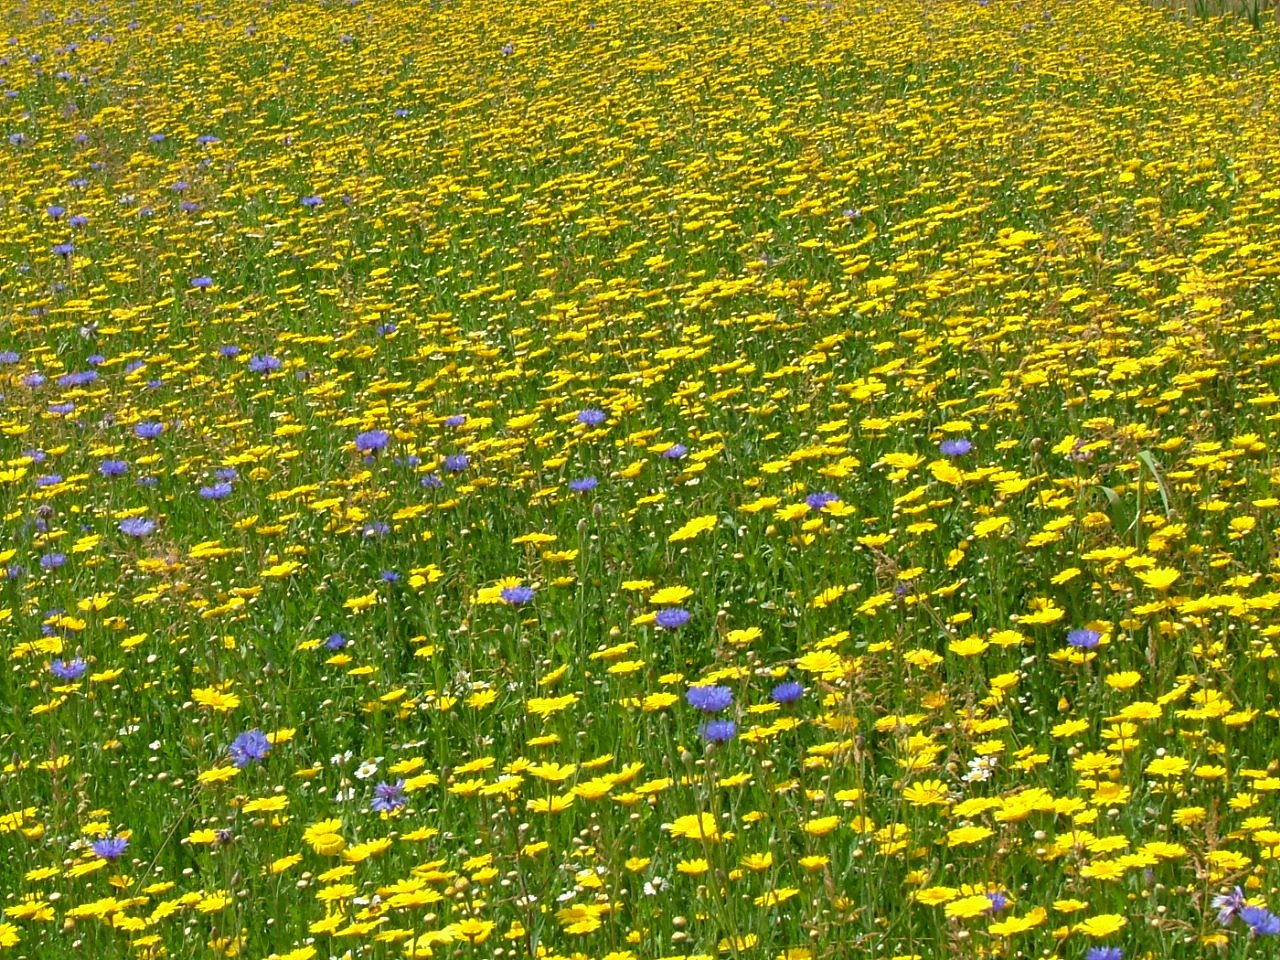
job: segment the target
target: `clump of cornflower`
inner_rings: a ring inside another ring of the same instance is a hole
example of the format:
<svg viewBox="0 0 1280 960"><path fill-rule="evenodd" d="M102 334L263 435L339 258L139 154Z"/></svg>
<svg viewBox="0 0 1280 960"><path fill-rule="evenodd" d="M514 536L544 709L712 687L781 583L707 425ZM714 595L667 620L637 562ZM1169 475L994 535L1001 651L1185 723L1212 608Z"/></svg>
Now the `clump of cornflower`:
<svg viewBox="0 0 1280 960"><path fill-rule="evenodd" d="M323 205L323 199L317 195L303 196L300 201L301 205L309 209L314 209Z"/></svg>
<svg viewBox="0 0 1280 960"><path fill-rule="evenodd" d="M968 439L962 438L954 438L942 441L939 445L939 452L945 456L952 457L960 457L969 453L972 449L972 444Z"/></svg>
<svg viewBox="0 0 1280 960"><path fill-rule="evenodd" d="M196 289L206 289L212 287L213 281L211 277L202 275L195 277L190 280L190 285Z"/></svg>
<svg viewBox="0 0 1280 960"><path fill-rule="evenodd" d="M986 895L991 904L987 911L992 915L997 915L1009 906L1009 899L1007 895L1004 891L998 890L996 891L988 891Z"/></svg>
<svg viewBox="0 0 1280 960"><path fill-rule="evenodd" d="M343 634L335 631L326 638L324 645L328 650L333 651L340 650L347 646L349 642Z"/></svg>
<svg viewBox="0 0 1280 960"><path fill-rule="evenodd" d="M1075 649L1087 651L1097 649L1102 635L1097 631L1086 628L1079 628L1069 632L1067 636L1067 643Z"/></svg>
<svg viewBox="0 0 1280 960"><path fill-rule="evenodd" d="M200 497L204 499L217 501L227 498L232 492L233 488L231 483L226 481L221 481L213 484L200 487L198 492Z"/></svg>
<svg viewBox="0 0 1280 960"><path fill-rule="evenodd" d="M586 408L578 412L576 419L581 424L592 427L598 426L606 421L607 415L604 410L597 408Z"/></svg>
<svg viewBox="0 0 1280 960"><path fill-rule="evenodd" d="M247 365L249 370L256 373L267 373L278 371L282 366L282 361L278 358L269 354L255 354L250 357Z"/></svg>
<svg viewBox="0 0 1280 960"><path fill-rule="evenodd" d="M446 457L443 465L445 469L451 472L460 472L465 470L469 464L469 457L465 454L454 454Z"/></svg>
<svg viewBox="0 0 1280 960"><path fill-rule="evenodd" d="M94 854L103 860L114 861L121 857L129 845L129 840L123 837L111 836L93 841L90 846Z"/></svg>
<svg viewBox="0 0 1280 960"><path fill-rule="evenodd" d="M1085 955L1085 960L1123 960L1123 951L1120 947L1100 946L1089 948Z"/></svg>
<svg viewBox="0 0 1280 960"><path fill-rule="evenodd" d="M356 449L364 455L371 455L385 449L389 443L390 435L386 430L374 429L357 434L354 441Z"/></svg>
<svg viewBox="0 0 1280 960"><path fill-rule="evenodd" d="M678 460L683 458L688 452L687 448L684 444L676 443L664 450L661 455L668 460Z"/></svg>
<svg viewBox="0 0 1280 960"><path fill-rule="evenodd" d="M155 521L142 517L127 517L117 525L121 532L128 536L142 538L153 532L156 526Z"/></svg>
<svg viewBox="0 0 1280 960"><path fill-rule="evenodd" d="M581 478L568 481L568 488L575 493L588 492L596 488L598 484L597 477L589 475Z"/></svg>
<svg viewBox="0 0 1280 960"><path fill-rule="evenodd" d="M134 427L134 435L141 439L154 439L159 437L164 432L165 428L164 423L154 422L144 422L137 423Z"/></svg>
<svg viewBox="0 0 1280 960"><path fill-rule="evenodd" d="M375 785L374 792L374 797L371 803L371 809L376 812L386 814L397 811L406 804L407 800L404 790L405 782L402 778L394 782L380 782Z"/></svg>
<svg viewBox="0 0 1280 960"><path fill-rule="evenodd" d="M87 662L78 657L68 661L60 659L55 659L50 663L49 670L58 679L69 682L79 679L87 670Z"/></svg>
<svg viewBox="0 0 1280 960"><path fill-rule="evenodd" d="M466 423L468 417L464 414L456 414L448 417L444 420L444 426L451 428L456 428L461 426Z"/></svg>
<svg viewBox="0 0 1280 960"><path fill-rule="evenodd" d="M67 558L65 554L60 552L50 552L42 555L39 559L39 563L42 569L49 570L57 569L65 565Z"/></svg>
<svg viewBox="0 0 1280 960"><path fill-rule="evenodd" d="M774 702L785 705L794 703L802 697L805 691L803 685L793 680L782 682L773 687L770 693L770 697Z"/></svg>
<svg viewBox="0 0 1280 960"><path fill-rule="evenodd" d="M533 588L525 585L505 586L499 594L501 600L505 603L515 606L527 604L533 600L535 593Z"/></svg>
<svg viewBox="0 0 1280 960"><path fill-rule="evenodd" d="M733 694L731 688L715 685L692 686L686 693L686 701L693 707L705 713L718 713L729 707L733 701Z"/></svg>
<svg viewBox="0 0 1280 960"><path fill-rule="evenodd" d="M655 614L654 621L657 626L663 629L674 630L684 626L691 618L691 614L685 609L678 607L671 607L660 610Z"/></svg>
<svg viewBox="0 0 1280 960"><path fill-rule="evenodd" d="M237 736L230 745L229 750L233 766L237 768L245 768L252 762L263 760L271 750L271 744L264 733L258 728L254 728Z"/></svg>
<svg viewBox="0 0 1280 960"><path fill-rule="evenodd" d="M698 733L709 743L718 744L730 741L737 733L737 724L731 720L712 720L701 725Z"/></svg>

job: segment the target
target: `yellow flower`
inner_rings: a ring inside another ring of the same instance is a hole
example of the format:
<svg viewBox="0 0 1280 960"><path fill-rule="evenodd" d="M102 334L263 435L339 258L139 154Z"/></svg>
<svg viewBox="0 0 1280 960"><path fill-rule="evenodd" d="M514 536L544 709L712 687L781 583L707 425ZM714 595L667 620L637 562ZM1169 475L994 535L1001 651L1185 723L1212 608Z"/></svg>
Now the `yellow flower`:
<svg viewBox="0 0 1280 960"><path fill-rule="evenodd" d="M1087 919L1075 925L1074 931L1093 938L1103 938L1113 935L1126 925L1127 921L1123 916L1114 914L1102 914Z"/></svg>
<svg viewBox="0 0 1280 960"><path fill-rule="evenodd" d="M714 817L709 813L704 813L698 814L692 814L679 817L668 826L671 836L679 838L702 839L713 841L719 839L719 832L717 823Z"/></svg>
<svg viewBox="0 0 1280 960"><path fill-rule="evenodd" d="M227 692L230 684L219 687L212 686L203 688L193 689L191 697L194 702L219 713L231 711L238 707L241 701L237 694Z"/></svg>

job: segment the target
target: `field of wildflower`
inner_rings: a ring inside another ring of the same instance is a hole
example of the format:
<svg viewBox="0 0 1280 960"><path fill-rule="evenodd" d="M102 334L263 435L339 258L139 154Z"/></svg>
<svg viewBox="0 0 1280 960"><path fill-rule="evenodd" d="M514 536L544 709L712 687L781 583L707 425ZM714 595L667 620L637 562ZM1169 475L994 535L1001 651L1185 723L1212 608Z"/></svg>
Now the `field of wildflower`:
<svg viewBox="0 0 1280 960"><path fill-rule="evenodd" d="M1275 957L1280 938L1280 570L1277 420L1280 416L1280 97L1277 28L1234 17L1199 22L1112 0L538 0L206 0L3 0L0 93L0 952L33 958L542 958L546 960Z"/></svg>

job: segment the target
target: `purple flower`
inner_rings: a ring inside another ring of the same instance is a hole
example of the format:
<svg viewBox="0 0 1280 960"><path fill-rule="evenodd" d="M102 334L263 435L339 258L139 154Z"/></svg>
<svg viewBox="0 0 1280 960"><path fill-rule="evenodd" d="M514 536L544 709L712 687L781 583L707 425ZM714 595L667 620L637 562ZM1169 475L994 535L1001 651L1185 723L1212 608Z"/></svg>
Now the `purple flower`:
<svg viewBox="0 0 1280 960"><path fill-rule="evenodd" d="M772 700L780 704L789 704L793 703L802 697L805 691L803 686L798 681L785 681L776 685L771 691L770 696Z"/></svg>
<svg viewBox="0 0 1280 960"><path fill-rule="evenodd" d="M64 553L56 552L51 552L43 555L39 558L39 563L42 569L49 570L53 570L62 567L66 562L67 558Z"/></svg>
<svg viewBox="0 0 1280 960"><path fill-rule="evenodd" d="M269 373L280 369L282 365L282 361L278 358L272 355L266 354L256 354L251 356L248 365L249 371L257 373Z"/></svg>
<svg viewBox="0 0 1280 960"><path fill-rule="evenodd" d="M736 723L731 720L712 720L700 725L699 734L710 743L717 744L726 742L735 736L737 730Z"/></svg>
<svg viewBox="0 0 1280 960"><path fill-rule="evenodd" d="M1245 904L1239 911L1240 918L1250 927L1252 934L1256 937L1280 935L1280 918L1265 908Z"/></svg>
<svg viewBox="0 0 1280 960"><path fill-rule="evenodd" d="M23 376L21 381L24 386L30 389L34 389L39 387L45 383L47 379L44 375L38 372L32 372Z"/></svg>
<svg viewBox="0 0 1280 960"><path fill-rule="evenodd" d="M405 782L402 778L394 782L380 782L375 785L374 792L374 798L370 805L372 810L379 813L392 813L405 805L407 799L404 792Z"/></svg>
<svg viewBox="0 0 1280 960"><path fill-rule="evenodd" d="M95 855L104 860L113 861L121 857L129 845L129 840L122 837L115 836L98 839L91 843L91 848Z"/></svg>
<svg viewBox="0 0 1280 960"><path fill-rule="evenodd" d="M202 275L191 279L190 284L193 288L200 289L207 289L213 285L213 281L211 277Z"/></svg>
<svg viewBox="0 0 1280 960"><path fill-rule="evenodd" d="M159 437L164 432L165 428L164 424L157 422L140 422L134 426L134 435L142 439L154 439Z"/></svg>
<svg viewBox="0 0 1280 960"><path fill-rule="evenodd" d="M654 618L655 625L663 629L674 630L686 624L691 618L690 612L680 607L670 607L658 611Z"/></svg>
<svg viewBox="0 0 1280 960"><path fill-rule="evenodd" d="M509 42L501 46L500 53L504 56L509 56L513 54L515 49L513 43Z"/></svg>
<svg viewBox="0 0 1280 960"><path fill-rule="evenodd" d="M58 220L65 214L65 207L58 205L50 205L47 209L47 214L51 219Z"/></svg>
<svg viewBox="0 0 1280 960"><path fill-rule="evenodd" d="M310 209L315 209L322 205L324 201L319 195L310 195L301 198L300 202L303 207Z"/></svg>
<svg viewBox="0 0 1280 960"><path fill-rule="evenodd" d="M20 353L10 350L4 350L0 352L0 364L9 365L18 363L20 359Z"/></svg>
<svg viewBox="0 0 1280 960"><path fill-rule="evenodd" d="M77 657L66 663L61 659L55 659L50 663L49 670L56 678L66 681L75 681L84 674L87 669L87 663L81 658Z"/></svg>
<svg viewBox="0 0 1280 960"><path fill-rule="evenodd" d="M1105 947L1099 946L1089 948L1086 953L1085 960L1123 960L1123 950L1118 947Z"/></svg>
<svg viewBox="0 0 1280 960"><path fill-rule="evenodd" d="M271 744L264 733L258 728L254 728L246 732L239 734L233 741L229 748L233 766L237 768L243 768L255 761L261 761L271 751Z"/></svg>
<svg viewBox="0 0 1280 960"><path fill-rule="evenodd" d="M389 442L391 436L386 430L375 429L358 433L354 442L358 451L367 455L372 454L385 449Z"/></svg>
<svg viewBox="0 0 1280 960"><path fill-rule="evenodd" d="M451 428L456 428L462 426L467 420L467 416L464 414L456 414L450 416L444 420L444 426Z"/></svg>
<svg viewBox="0 0 1280 960"><path fill-rule="evenodd" d="M576 419L580 424L593 427L604 423L607 417L605 411L597 408L586 408L578 412Z"/></svg>
<svg viewBox="0 0 1280 960"><path fill-rule="evenodd" d="M241 348L237 345L233 344L225 344L219 347L218 352L219 356L225 358L235 357L241 352Z"/></svg>
<svg viewBox="0 0 1280 960"><path fill-rule="evenodd" d="M684 457L687 453L687 448L684 444L676 443L663 451L661 455L665 458L671 460L678 460Z"/></svg>
<svg viewBox="0 0 1280 960"><path fill-rule="evenodd" d="M504 602L511 605L525 605L533 600L535 593L534 589L528 586L521 585L504 587L500 592L500 598Z"/></svg>
<svg viewBox="0 0 1280 960"><path fill-rule="evenodd" d="M588 476L578 479L570 480L567 487L574 492L587 492L596 488L598 484L597 478L593 476Z"/></svg>
<svg viewBox="0 0 1280 960"><path fill-rule="evenodd" d="M1234 918L1246 904L1245 894L1240 886L1235 886L1231 893L1216 895L1211 900L1211 907L1218 911L1217 922L1224 927L1230 925Z"/></svg>
<svg viewBox="0 0 1280 960"><path fill-rule="evenodd" d="M988 912L993 915L998 914L1008 907L1009 901L1007 894L1003 891L988 891L986 895L991 903Z"/></svg>
<svg viewBox="0 0 1280 960"><path fill-rule="evenodd" d="M454 472L460 472L466 469L469 463L469 457L465 454L455 454L446 457L444 461L444 468L449 471Z"/></svg>
<svg viewBox="0 0 1280 960"><path fill-rule="evenodd" d="M398 582L401 578L401 576L397 571L385 570L380 573L380 578L383 582L392 583Z"/></svg>
<svg viewBox="0 0 1280 960"><path fill-rule="evenodd" d="M1095 649L1099 644L1101 636L1099 632L1086 628L1079 628L1069 632L1067 636L1067 643L1073 648L1086 651Z"/></svg>
<svg viewBox="0 0 1280 960"><path fill-rule="evenodd" d="M128 472L128 463L122 460L104 460L98 468L101 475L105 477L116 477L121 476Z"/></svg>
<svg viewBox="0 0 1280 960"><path fill-rule="evenodd" d="M436 473L427 473L421 479L421 485L425 488L438 488L444 485L443 481Z"/></svg>
<svg viewBox="0 0 1280 960"><path fill-rule="evenodd" d="M733 698L732 690L727 687L714 685L693 686L686 692L686 700L690 706L706 713L717 713L727 708L732 704Z"/></svg>
<svg viewBox="0 0 1280 960"><path fill-rule="evenodd" d="M118 524L120 531L128 536L142 538L153 532L156 526L155 521L139 516L125 518Z"/></svg>
<svg viewBox="0 0 1280 960"><path fill-rule="evenodd" d="M198 492L200 497L204 499L217 501L227 498L232 492L232 484L229 482L222 481L209 485L200 487Z"/></svg>
<svg viewBox="0 0 1280 960"><path fill-rule="evenodd" d="M39 488L54 486L63 482L63 477L59 474L42 475L34 480L35 485Z"/></svg>
<svg viewBox="0 0 1280 960"><path fill-rule="evenodd" d="M812 511L820 511L828 504L834 502L839 502L839 496L833 493L824 491L810 494L806 497L806 503Z"/></svg>
<svg viewBox="0 0 1280 960"><path fill-rule="evenodd" d="M324 644L327 649L333 651L339 650L347 646L349 642L343 634L335 632L326 637Z"/></svg>
<svg viewBox="0 0 1280 960"><path fill-rule="evenodd" d="M967 439L961 438L943 440L939 446L939 450L944 456L953 457L959 457L968 454L972 449L972 443Z"/></svg>
<svg viewBox="0 0 1280 960"><path fill-rule="evenodd" d="M69 257L73 254L75 249L74 245L68 242L63 242L55 245L51 248L53 253L64 258Z"/></svg>
<svg viewBox="0 0 1280 960"><path fill-rule="evenodd" d="M53 403L49 405L48 410L51 414L64 415L69 415L75 411L75 403L68 401L63 402Z"/></svg>

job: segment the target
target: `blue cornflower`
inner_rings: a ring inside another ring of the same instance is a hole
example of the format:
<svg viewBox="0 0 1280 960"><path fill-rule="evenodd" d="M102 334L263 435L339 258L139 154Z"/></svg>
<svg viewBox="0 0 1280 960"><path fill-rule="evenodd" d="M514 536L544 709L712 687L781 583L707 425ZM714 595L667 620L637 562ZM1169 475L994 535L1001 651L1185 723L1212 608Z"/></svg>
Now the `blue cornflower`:
<svg viewBox="0 0 1280 960"><path fill-rule="evenodd" d="M214 477L216 480L227 481L235 481L238 477L238 472L236 468L232 467L223 467L215 470Z"/></svg>
<svg viewBox="0 0 1280 960"><path fill-rule="evenodd" d="M86 215L81 214L77 214L70 217L67 222L70 227L78 229L87 226L89 219Z"/></svg>
<svg viewBox="0 0 1280 960"><path fill-rule="evenodd" d="M1102 635L1094 630L1086 628L1079 628L1069 632L1067 636L1067 642L1071 647L1082 650L1094 650L1099 644Z"/></svg>
<svg viewBox="0 0 1280 960"><path fill-rule="evenodd" d="M684 457L687 453L687 448L684 444L676 443L663 451L661 455L665 458L671 460L678 460Z"/></svg>
<svg viewBox="0 0 1280 960"><path fill-rule="evenodd" d="M61 218L65 212L65 207L58 205L50 205L47 209L47 215L52 219L56 220Z"/></svg>
<svg viewBox="0 0 1280 960"><path fill-rule="evenodd" d="M241 348L237 345L233 344L224 344L219 347L218 352L219 356L225 358L235 357L241 352Z"/></svg>
<svg viewBox="0 0 1280 960"><path fill-rule="evenodd" d="M574 492L587 492L596 488L598 484L598 479L594 476L586 476L581 478L568 481L568 488Z"/></svg>
<svg viewBox="0 0 1280 960"><path fill-rule="evenodd" d="M578 422L587 426L597 426L605 422L607 415L604 410L596 408L586 408L578 412L576 418Z"/></svg>
<svg viewBox="0 0 1280 960"><path fill-rule="evenodd" d="M191 278L190 284L193 288L200 289L207 289L213 285L213 281L211 277L206 275Z"/></svg>
<svg viewBox="0 0 1280 960"><path fill-rule="evenodd" d="M385 570L380 573L380 578L383 582L392 583L398 582L401 578L401 574L395 571Z"/></svg>
<svg viewBox="0 0 1280 960"><path fill-rule="evenodd" d="M806 503L812 511L820 511L828 504L834 502L839 502L839 496L830 492L823 491L810 494L806 497Z"/></svg>
<svg viewBox="0 0 1280 960"><path fill-rule="evenodd" d="M132 537L144 537L153 532L156 526L155 521L139 516L125 518L119 523L118 527L122 533Z"/></svg>
<svg viewBox="0 0 1280 960"><path fill-rule="evenodd" d="M691 618L690 612L680 607L671 607L660 610L655 614L654 621L656 625L663 629L674 630L686 624Z"/></svg>
<svg viewBox="0 0 1280 960"><path fill-rule="evenodd" d="M444 420L444 426L451 428L456 428L462 426L467 420L467 416L464 414L456 414L450 416Z"/></svg>
<svg viewBox="0 0 1280 960"><path fill-rule="evenodd" d="M120 460L105 460L100 465L98 469L101 475L105 477L116 477L121 476L128 472L129 467L126 461Z"/></svg>
<svg viewBox="0 0 1280 960"><path fill-rule="evenodd" d="M69 415L75 411L75 404L70 401L65 401L50 404L47 409L51 414L64 415Z"/></svg>
<svg viewBox="0 0 1280 960"><path fill-rule="evenodd" d="M333 651L339 650L347 646L349 642L343 634L335 632L326 637L324 644L327 649Z"/></svg>
<svg viewBox="0 0 1280 960"><path fill-rule="evenodd" d="M210 485L200 487L198 492L200 497L207 500L222 500L229 496L232 492L233 488L230 482L221 481Z"/></svg>
<svg viewBox="0 0 1280 960"><path fill-rule="evenodd" d="M9 365L18 363L20 360L20 353L10 350L4 350L0 352L0 364Z"/></svg>
<svg viewBox="0 0 1280 960"><path fill-rule="evenodd" d="M67 681L75 681L84 674L87 669L87 663L81 658L77 657L68 662L61 659L55 659L50 663L49 670L56 678Z"/></svg>
<svg viewBox="0 0 1280 960"><path fill-rule="evenodd" d="M42 569L51 570L62 567L66 562L67 558L64 553L56 552L52 552L42 555L39 559L39 563Z"/></svg>
<svg viewBox="0 0 1280 960"><path fill-rule="evenodd" d="M733 694L731 688L715 685L692 686L687 692L685 698L689 705L706 713L717 713L729 707L733 700Z"/></svg>
<svg viewBox="0 0 1280 960"><path fill-rule="evenodd" d="M51 249L54 254L65 258L74 253L75 249L74 245L68 242L64 242L53 245Z"/></svg>
<svg viewBox="0 0 1280 960"><path fill-rule="evenodd" d="M384 536L391 532L391 526L386 521L376 520L365 525L362 531L362 535L367 538Z"/></svg>
<svg viewBox="0 0 1280 960"><path fill-rule="evenodd" d="M43 385L47 380L46 376L38 372L32 372L23 376L21 381L24 386L30 389L34 389Z"/></svg>
<svg viewBox="0 0 1280 960"><path fill-rule="evenodd" d="M504 587L501 591L499 595L502 601L511 605L521 605L526 604L532 601L535 595L534 589L528 586L521 585Z"/></svg>
<svg viewBox="0 0 1280 960"><path fill-rule="evenodd" d="M1123 960L1123 950L1118 947L1107 947L1099 946L1089 948L1086 953L1085 960Z"/></svg>
<svg viewBox="0 0 1280 960"><path fill-rule="evenodd" d="M713 720L700 725L699 734L708 742L717 744L726 742L734 737L737 731L736 723L731 720Z"/></svg>
<svg viewBox="0 0 1280 960"><path fill-rule="evenodd" d="M164 424L157 422L142 422L135 425L133 431L136 436L142 439L153 439L157 438L164 432L165 428Z"/></svg>
<svg viewBox="0 0 1280 960"><path fill-rule="evenodd" d="M121 857L129 845L129 840L122 837L115 836L98 839L92 842L90 846L95 855L104 860L113 861Z"/></svg>
<svg viewBox="0 0 1280 960"><path fill-rule="evenodd" d="M63 482L63 477L59 474L51 474L38 477L34 481L36 486L39 488L54 486Z"/></svg>
<svg viewBox="0 0 1280 960"><path fill-rule="evenodd" d="M303 196L300 201L301 205L309 209L317 208L323 204L323 199L317 195Z"/></svg>
<svg viewBox="0 0 1280 960"><path fill-rule="evenodd" d="M796 681L785 681L776 685L771 691L770 696L772 700L780 704L789 704L793 703L802 697L805 691L803 685Z"/></svg>
<svg viewBox="0 0 1280 960"><path fill-rule="evenodd" d="M1239 911L1239 916L1250 928L1255 937L1280 935L1280 918L1265 908L1245 904Z"/></svg>
<svg viewBox="0 0 1280 960"><path fill-rule="evenodd" d="M391 436L387 431L378 429L357 433L354 442L356 449L363 454L369 455L385 449L389 442Z"/></svg>
<svg viewBox="0 0 1280 960"><path fill-rule="evenodd" d="M256 354L251 356L248 364L248 368L251 372L260 373L269 373L280 369L282 365L282 361L278 358L269 354Z"/></svg>
<svg viewBox="0 0 1280 960"><path fill-rule="evenodd" d="M444 461L444 468L452 472L460 472L466 469L469 463L469 457L465 454L455 454L446 457Z"/></svg>
<svg viewBox="0 0 1280 960"><path fill-rule="evenodd" d="M1215 895L1211 901L1211 907L1218 911L1217 922L1224 927L1230 925L1234 918L1246 904L1246 899L1241 886L1235 886L1231 892L1227 894Z"/></svg>
<svg viewBox="0 0 1280 960"><path fill-rule="evenodd" d="M261 761L271 750L271 743L260 729L255 728L236 736L229 748L233 766L237 768L243 768L255 761Z"/></svg>
<svg viewBox="0 0 1280 960"><path fill-rule="evenodd" d="M400 779L394 782L380 782L375 785L374 792L374 798L371 804L371 809L376 812L383 813L391 813L403 807L407 801L404 791L405 785L404 779Z"/></svg>
<svg viewBox="0 0 1280 960"><path fill-rule="evenodd" d="M939 450L944 456L955 457L963 456L969 453L972 449L972 443L967 439L961 438L943 440L939 446Z"/></svg>
<svg viewBox="0 0 1280 960"><path fill-rule="evenodd" d="M1009 899L1005 891L988 891L986 895L990 901L989 914L996 915L1006 909L1009 903Z"/></svg>

